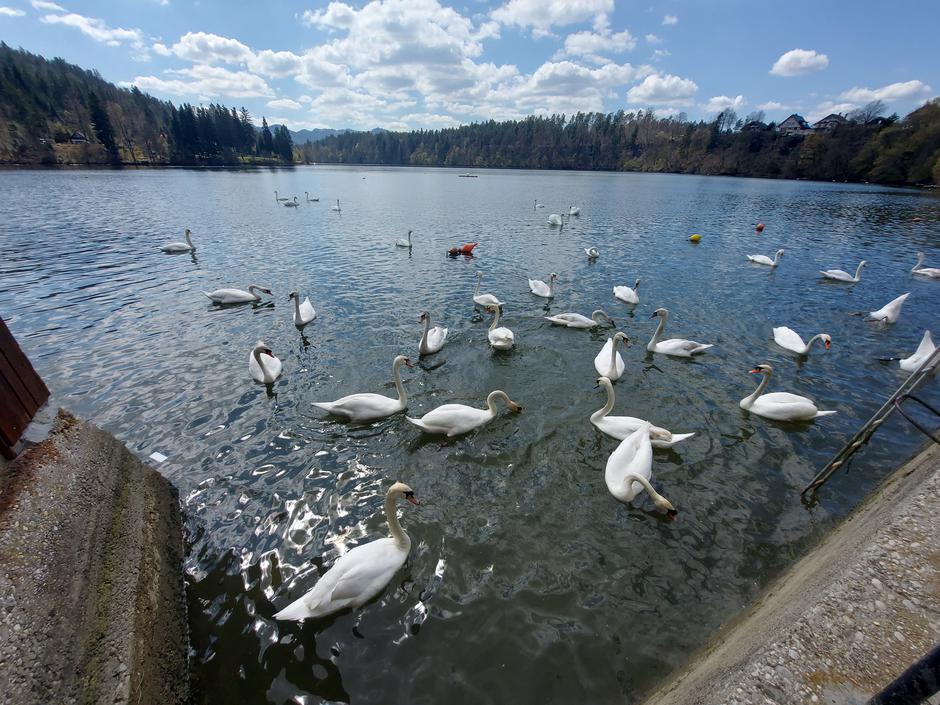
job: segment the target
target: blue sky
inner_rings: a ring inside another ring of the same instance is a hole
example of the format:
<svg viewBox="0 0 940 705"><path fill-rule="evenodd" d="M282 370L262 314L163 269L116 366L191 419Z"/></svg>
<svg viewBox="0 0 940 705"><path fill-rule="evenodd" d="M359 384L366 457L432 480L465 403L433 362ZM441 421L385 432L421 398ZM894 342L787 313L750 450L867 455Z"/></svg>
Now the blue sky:
<svg viewBox="0 0 940 705"><path fill-rule="evenodd" d="M710 118L727 106L743 116L758 109L776 121L795 111L812 120L880 99L902 116L940 93L939 2L911 0L887 3L866 0L795 3L730 0L673 0L650 2L615 0L470 0L449 4L443 0L384 0L314 3L280 0L258 3L193 0L0 0L0 38L10 45L98 70L104 78L177 102L214 102L247 107L252 114L293 128L332 127L407 129L445 127L469 122L565 112L653 109L660 115L684 113L691 119Z"/></svg>

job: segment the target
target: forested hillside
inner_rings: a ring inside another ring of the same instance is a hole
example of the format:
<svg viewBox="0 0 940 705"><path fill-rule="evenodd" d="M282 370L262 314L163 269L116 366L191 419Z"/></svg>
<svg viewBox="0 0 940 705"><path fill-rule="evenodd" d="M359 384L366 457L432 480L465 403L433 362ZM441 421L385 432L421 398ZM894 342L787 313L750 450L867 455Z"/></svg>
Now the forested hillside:
<svg viewBox="0 0 940 705"><path fill-rule="evenodd" d="M212 104L208 106L174 105L140 92L137 88L123 89L102 79L96 71L88 71L59 59L49 60L0 43L0 163L13 164L99 163L104 164L193 164L292 163L293 147L289 131L281 125L272 132L264 121L261 130L255 128L247 111Z"/></svg>
<svg viewBox="0 0 940 705"><path fill-rule="evenodd" d="M653 111L603 113L580 113L574 116L532 117L518 121L480 123L450 129L401 133L350 133L303 145L303 160L326 163L608 170L665 172L872 182L896 184L940 184L940 103L932 101L900 120L869 115L844 123L830 132L816 131L807 135L785 135L758 120L740 120L728 110L710 122L691 122L675 117L658 118Z"/></svg>

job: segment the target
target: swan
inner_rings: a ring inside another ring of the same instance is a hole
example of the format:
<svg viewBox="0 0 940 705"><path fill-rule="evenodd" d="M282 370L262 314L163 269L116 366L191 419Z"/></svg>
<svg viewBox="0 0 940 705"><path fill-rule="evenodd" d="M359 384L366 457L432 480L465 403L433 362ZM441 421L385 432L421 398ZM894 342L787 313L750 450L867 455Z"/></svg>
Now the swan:
<svg viewBox="0 0 940 705"><path fill-rule="evenodd" d="M348 607L358 607L368 602L380 593L404 564L410 552L411 540L399 523L396 506L397 500L402 497L412 504L419 505L414 493L408 485L397 481L387 491L384 502L385 513L391 536L359 545L339 557L328 571L321 576L315 586L301 597L274 615L276 620L300 620L325 616Z"/></svg>
<svg viewBox="0 0 940 705"><path fill-rule="evenodd" d="M308 203L313 202L319 202L319 197L310 198L309 193L305 191L304 193L305 193L306 200Z"/></svg>
<svg viewBox="0 0 940 705"><path fill-rule="evenodd" d="M554 298L554 284L559 275L553 272L549 276L549 282L547 285L544 281L528 279L528 282L532 293L543 298Z"/></svg>
<svg viewBox="0 0 940 705"><path fill-rule="evenodd" d="M663 331L669 314L667 309L659 308L649 318L660 317L660 322L653 336L647 346L648 351L674 356L685 357L690 357L714 346L711 344L705 344L683 339L674 339L660 340Z"/></svg>
<svg viewBox="0 0 940 705"><path fill-rule="evenodd" d="M393 378L398 394L397 399L374 393L363 393L348 395L331 402L312 402L314 406L335 415L344 417L353 422L362 422L374 420L390 416L407 408L408 402L407 395L401 380L400 369L402 363L409 367L415 367L406 356L400 355L393 360L392 371Z"/></svg>
<svg viewBox="0 0 940 705"><path fill-rule="evenodd" d="M589 248L585 248L584 251L589 259L595 259L599 257L599 250L595 247L591 247Z"/></svg>
<svg viewBox="0 0 940 705"><path fill-rule="evenodd" d="M642 419L626 416L608 416L615 404L615 395L613 385L607 377L601 376L597 379L598 387L604 387L607 392L607 401L604 407L592 414L590 418L591 423L602 432L622 441L639 428L645 425L649 427L649 437L654 448L664 449L673 447L676 443L694 436L694 433L682 434L674 434L666 429L655 426Z"/></svg>
<svg viewBox="0 0 940 705"><path fill-rule="evenodd" d="M298 291L292 291L289 295L289 300L293 300L294 306L293 322L296 327L301 328L315 319L317 314L308 297L307 296L301 304Z"/></svg>
<svg viewBox="0 0 940 705"><path fill-rule="evenodd" d="M228 288L218 289L211 292L201 292L215 303L222 304L242 303L260 301L261 297L257 292L261 292L270 296L274 294L270 289L251 284L247 291L233 288Z"/></svg>
<svg viewBox="0 0 940 705"><path fill-rule="evenodd" d="M895 323L898 319L902 307L910 292L908 292L896 298L878 310L870 312L868 315L872 322L879 322Z"/></svg>
<svg viewBox="0 0 940 705"><path fill-rule="evenodd" d="M594 363L595 368L599 375L604 376L613 381L619 379L624 370L624 363L620 354L617 349L618 342L622 340L625 347L629 345L629 338L622 332L617 332L613 338L608 338L601 350L595 358Z"/></svg>
<svg viewBox="0 0 940 705"><path fill-rule="evenodd" d="M917 349L914 354L906 358L900 359L899 364L901 369L908 372L915 372L928 358L932 356L936 348L929 330L925 330L923 337Z"/></svg>
<svg viewBox="0 0 940 705"><path fill-rule="evenodd" d="M649 481L652 467L652 451L649 424L643 424L622 441L608 459L605 469L605 482L610 493L619 501L629 503L645 488L649 493L656 507L671 517L676 515L677 511L671 503L654 489Z"/></svg>
<svg viewBox="0 0 940 705"><path fill-rule="evenodd" d="M547 222L551 226L563 226L563 220L561 215L552 213L549 217Z"/></svg>
<svg viewBox="0 0 940 705"><path fill-rule="evenodd" d="M775 256L773 260L764 255L747 255L747 259L752 262L758 264L774 267L778 265L781 258L784 253L784 249L779 249L775 254Z"/></svg>
<svg viewBox="0 0 940 705"><path fill-rule="evenodd" d="M755 374L761 374L763 378L755 391L740 401L739 406L743 409L764 417L779 421L806 421L821 416L836 414L834 410L819 410L813 401L805 397L784 392L778 392L767 394L763 394L771 379L774 370L769 364L760 364L748 372Z"/></svg>
<svg viewBox="0 0 940 705"><path fill-rule="evenodd" d="M396 246L399 247L411 249L412 248L412 244L411 240L412 230L409 230L407 234L407 239L403 239L401 238L396 241Z"/></svg>
<svg viewBox="0 0 940 705"><path fill-rule="evenodd" d="M440 406L425 414L419 419L406 417L408 421L426 432L434 434L444 434L451 437L469 432L493 419L497 414L495 403L496 399L502 399L509 410L522 413L523 407L510 399L506 393L500 390L494 390L487 396L486 403L487 409L479 409L461 404L447 404Z"/></svg>
<svg viewBox="0 0 940 705"><path fill-rule="evenodd" d="M336 205L331 207L331 211L341 212L340 201L338 198L336 201Z"/></svg>
<svg viewBox="0 0 940 705"><path fill-rule="evenodd" d="M535 199L534 204L534 209L543 208L545 207L544 204L539 203L537 199Z"/></svg>
<svg viewBox="0 0 940 705"><path fill-rule="evenodd" d="M284 206L287 207L295 208L299 207L299 203L297 198L298 197L294 196L292 201L288 201L283 203Z"/></svg>
<svg viewBox="0 0 940 705"><path fill-rule="evenodd" d="M773 335L775 343L785 349L800 355L808 355L813 343L817 340L822 340L826 350L829 350L831 345L831 336L824 333L815 334L806 344L797 333L788 327L773 327Z"/></svg>
<svg viewBox="0 0 940 705"><path fill-rule="evenodd" d="M572 206L570 206L568 211L568 215L571 216L579 216L580 214L580 207Z"/></svg>
<svg viewBox="0 0 940 705"><path fill-rule="evenodd" d="M629 304L635 305L639 303L637 291L641 281L638 277L633 288L625 286L613 286L614 297Z"/></svg>
<svg viewBox="0 0 940 705"><path fill-rule="evenodd" d="M194 252L196 248L191 239L191 230L186 227L184 234L185 242L171 242L163 245L159 248L166 253L171 253Z"/></svg>
<svg viewBox="0 0 940 705"><path fill-rule="evenodd" d="M249 356L249 372L253 379L257 382L265 384L271 384L279 377L282 371L282 363L263 342L257 341ZM263 354L266 358L261 358Z"/></svg>
<svg viewBox="0 0 940 705"><path fill-rule="evenodd" d="M932 278L940 278L940 268L923 267L922 265L926 255L922 252L917 252L917 263L911 271L914 274L925 276Z"/></svg>
<svg viewBox="0 0 940 705"><path fill-rule="evenodd" d="M493 321L488 331L488 339L492 347L499 350L507 350L513 347L514 343L514 335L512 331L505 327L498 327L501 310L500 306L486 308L487 312L495 313Z"/></svg>
<svg viewBox="0 0 940 705"><path fill-rule="evenodd" d="M499 301L494 295L488 293L482 294L479 292L483 276L483 272L479 271L476 274L478 280L475 292L473 298L474 303L483 306L502 306L503 302Z"/></svg>
<svg viewBox="0 0 940 705"><path fill-rule="evenodd" d="M441 350L445 343L448 333L448 329L443 327L437 326L431 327L431 318L429 312L425 311L420 314L419 321L424 323L423 333L419 345L419 354L424 355L432 354Z"/></svg>
<svg viewBox="0 0 940 705"><path fill-rule="evenodd" d="M838 281L856 283L860 281L861 270L867 265L867 261L862 260L857 267L854 277L846 271L837 269L825 270L820 270L820 274L825 278Z"/></svg>
<svg viewBox="0 0 940 705"><path fill-rule="evenodd" d="M287 201L289 197L279 197L277 189L273 192L275 193L276 201Z"/></svg>
<svg viewBox="0 0 940 705"><path fill-rule="evenodd" d="M613 319L601 309L597 309L592 314L590 318L577 313L562 313L552 316L548 316L542 317L556 325L560 325L571 328L588 329L607 323L611 325L616 325Z"/></svg>

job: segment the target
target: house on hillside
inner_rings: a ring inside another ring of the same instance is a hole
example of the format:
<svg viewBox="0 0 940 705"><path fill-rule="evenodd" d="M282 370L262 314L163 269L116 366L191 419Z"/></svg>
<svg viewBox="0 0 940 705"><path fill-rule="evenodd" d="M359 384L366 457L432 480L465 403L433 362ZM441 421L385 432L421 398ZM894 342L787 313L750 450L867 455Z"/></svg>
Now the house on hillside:
<svg viewBox="0 0 940 705"><path fill-rule="evenodd" d="M765 123L761 121L754 120L746 123L741 127L741 131L759 132L769 129L769 126Z"/></svg>
<svg viewBox="0 0 940 705"><path fill-rule="evenodd" d="M778 132L785 135L804 135L812 133L812 129L805 119L801 116L797 114L792 114L780 123L777 127Z"/></svg>
<svg viewBox="0 0 940 705"><path fill-rule="evenodd" d="M86 136L80 131L76 130L70 135L69 142L72 144L84 144L89 142Z"/></svg>
<svg viewBox="0 0 940 705"><path fill-rule="evenodd" d="M813 129L830 132L848 123L846 118L838 114L830 114L818 121L813 125Z"/></svg>

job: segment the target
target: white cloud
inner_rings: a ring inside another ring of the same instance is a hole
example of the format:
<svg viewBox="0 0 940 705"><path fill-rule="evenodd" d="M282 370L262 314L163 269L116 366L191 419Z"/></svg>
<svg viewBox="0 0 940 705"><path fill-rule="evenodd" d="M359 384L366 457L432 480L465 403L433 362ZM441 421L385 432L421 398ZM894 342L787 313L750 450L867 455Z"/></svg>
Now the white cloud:
<svg viewBox="0 0 940 705"><path fill-rule="evenodd" d="M66 12L65 8L53 2L50 2L46 0L31 0L31 5L34 9L42 11L61 12Z"/></svg>
<svg viewBox="0 0 940 705"><path fill-rule="evenodd" d="M668 26L676 25L680 19L675 15L668 14L663 17L662 24Z"/></svg>
<svg viewBox="0 0 940 705"><path fill-rule="evenodd" d="M687 106L692 103L692 99L698 88L697 84L691 80L668 74L654 74L646 77L643 82L628 91L627 98L630 103L649 105L660 105Z"/></svg>
<svg viewBox="0 0 940 705"><path fill-rule="evenodd" d="M863 103L879 100L887 102L925 99L930 96L931 87L918 80L895 83L875 89L855 87L839 95L838 99L852 102Z"/></svg>
<svg viewBox="0 0 940 705"><path fill-rule="evenodd" d="M303 64L302 57L289 51L281 51L263 50L254 54L248 61L248 68L254 72L273 77L283 77L295 75L301 70Z"/></svg>
<svg viewBox="0 0 940 705"><path fill-rule="evenodd" d="M301 103L288 98L281 98L273 100L267 102L266 106L273 109L284 110L284 109L291 110L300 110L303 106Z"/></svg>
<svg viewBox="0 0 940 705"><path fill-rule="evenodd" d="M717 113L729 108L733 110L738 111L747 103L741 94L734 97L722 96L711 97L703 107L705 113Z"/></svg>
<svg viewBox="0 0 940 705"><path fill-rule="evenodd" d="M239 63L246 62L254 56L250 48L238 40L214 34L201 32L189 32L180 37L178 42L168 48L161 44L154 45L154 51L162 55L172 54L181 59L195 63L201 63L210 64L219 62L226 63Z"/></svg>
<svg viewBox="0 0 940 705"><path fill-rule="evenodd" d="M662 43L663 39L656 35L652 33L645 34L645 39L647 43L657 45Z"/></svg>
<svg viewBox="0 0 940 705"><path fill-rule="evenodd" d="M22 10L5 6L0 6L0 16L13 17L20 17L25 15L25 12Z"/></svg>
<svg viewBox="0 0 940 705"><path fill-rule="evenodd" d="M770 101L756 105L758 109L767 111L790 110L789 106L776 101Z"/></svg>
<svg viewBox="0 0 940 705"><path fill-rule="evenodd" d="M503 25L513 25L525 28L532 28L534 36L547 36L553 26L563 26L586 21L593 21L597 30L607 26L607 16L614 11L614 0L507 0L509 2L491 12L492 18Z"/></svg>
<svg viewBox="0 0 940 705"><path fill-rule="evenodd" d="M144 39L144 34L138 29L128 29L120 27L110 27L101 18L94 18L68 12L58 5L44 0L32 0L31 4L37 9L53 12L60 12L66 14L46 14L40 18L40 22L47 24L60 24L74 28L95 41L114 47L129 45L134 51L132 59L146 61L150 58Z"/></svg>
<svg viewBox="0 0 940 705"><path fill-rule="evenodd" d="M825 69L829 63L827 55L818 53L814 50L794 49L781 55L770 70L771 75L791 77Z"/></svg>
<svg viewBox="0 0 940 705"><path fill-rule="evenodd" d="M568 35L565 40L564 53L569 56L582 56L604 64L603 54L620 54L630 51L636 47L636 41L627 29L616 34L607 29L599 32L582 31Z"/></svg>
<svg viewBox="0 0 940 705"><path fill-rule="evenodd" d="M662 59L670 56L672 54L668 50L662 49L657 49L653 51L652 60L654 61L658 61Z"/></svg>
<svg viewBox="0 0 940 705"><path fill-rule="evenodd" d="M196 96L200 98L213 98L222 96L233 98L273 98L276 94L261 77L247 72L230 70L208 65L197 65L187 69L169 70L163 73L171 78L164 79L156 76L139 76L129 82L121 82L123 86L135 85L142 90L184 96Z"/></svg>
<svg viewBox="0 0 940 705"><path fill-rule="evenodd" d="M848 102L844 102L824 101L806 115L807 120L811 123L815 122L830 114L837 113L844 114L861 107L858 103Z"/></svg>

